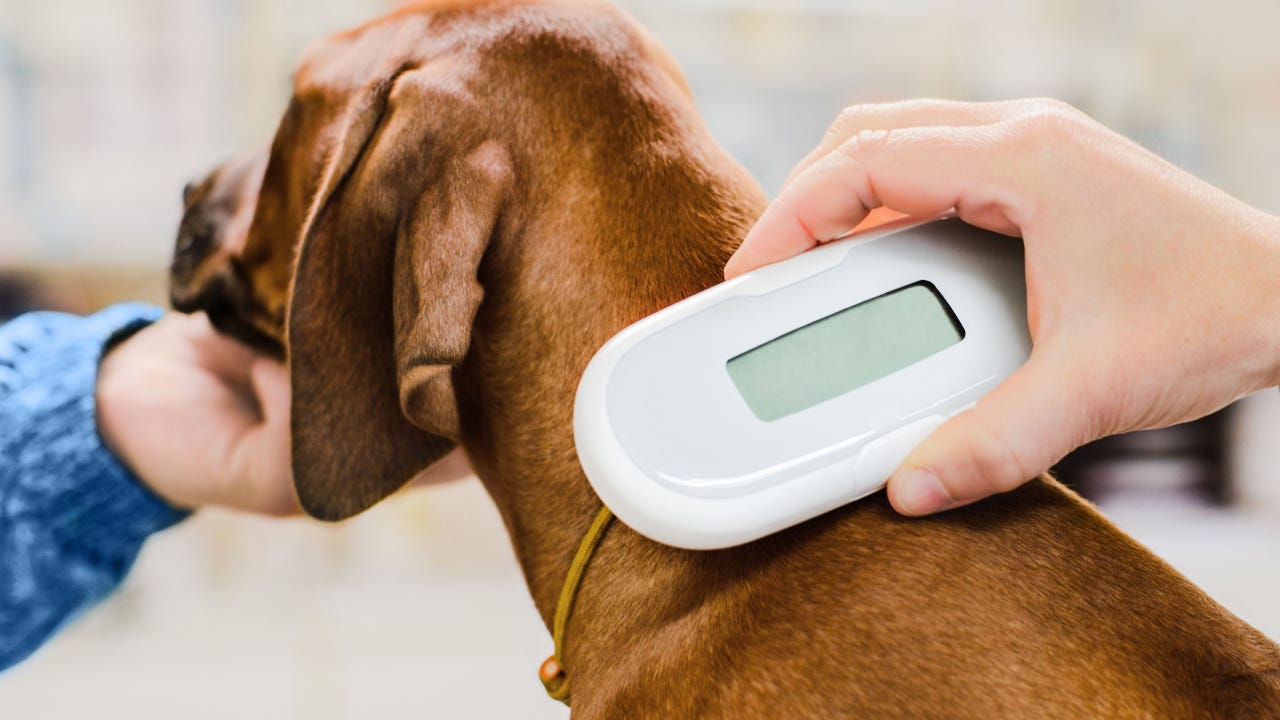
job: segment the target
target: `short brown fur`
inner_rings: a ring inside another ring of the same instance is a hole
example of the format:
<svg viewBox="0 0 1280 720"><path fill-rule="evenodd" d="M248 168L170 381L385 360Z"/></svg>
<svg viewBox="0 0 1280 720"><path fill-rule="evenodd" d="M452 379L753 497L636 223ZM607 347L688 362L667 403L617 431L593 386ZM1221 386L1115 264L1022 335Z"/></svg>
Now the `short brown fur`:
<svg viewBox="0 0 1280 720"><path fill-rule="evenodd" d="M345 518L381 499L456 444L461 444L502 514L537 607L548 625L570 559L598 504L577 464L571 429L573 398L582 369L602 342L630 322L719 281L722 265L766 203L758 186L707 134L671 58L619 11L593 2L454 2L418 5L312 46L298 72L293 100L274 142L241 264L253 315L255 328L287 347L294 386L294 468L301 500L318 517ZM935 518L908 520L893 513L882 493L745 547L697 554L661 546L615 524L591 564L568 631L566 656L576 718L1247 718L1280 716L1280 648L1221 607L1060 485L1040 478L1013 492Z"/></svg>

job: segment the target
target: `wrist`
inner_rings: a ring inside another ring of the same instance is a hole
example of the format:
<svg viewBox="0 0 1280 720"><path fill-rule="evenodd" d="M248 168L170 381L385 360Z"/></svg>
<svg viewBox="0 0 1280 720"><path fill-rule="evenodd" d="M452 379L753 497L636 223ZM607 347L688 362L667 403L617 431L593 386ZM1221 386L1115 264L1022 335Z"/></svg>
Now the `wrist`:
<svg viewBox="0 0 1280 720"><path fill-rule="evenodd" d="M99 365L95 393L97 427L104 446L136 479L140 485L174 508L187 509L195 506L175 496L159 483L157 475L147 466L145 453L147 440L145 436L151 425L148 415L156 410L149 406L149 384L139 384L139 378L148 377L150 384L154 382L156 373L146 372L146 358L130 352L135 337L128 337L108 347Z"/></svg>
<svg viewBox="0 0 1280 720"><path fill-rule="evenodd" d="M124 343L120 343L106 350L100 363L94 390L96 409L96 420L98 431L104 445L119 462L141 479L140 475L128 456L126 438L128 423L128 412L125 408L129 401L129 393L122 386L117 369L117 348Z"/></svg>
<svg viewBox="0 0 1280 720"><path fill-rule="evenodd" d="M97 382L102 354L114 337L124 336L158 318L160 311L147 305L117 305L87 317L34 312L0 328L0 363L10 371L0 383L12 393L0 392L0 474L0 486L7 487L25 517L38 518L44 530L64 548L89 548L98 556L117 562L123 549L132 548L146 536L185 517L138 482L135 476L104 443L97 417Z"/></svg>

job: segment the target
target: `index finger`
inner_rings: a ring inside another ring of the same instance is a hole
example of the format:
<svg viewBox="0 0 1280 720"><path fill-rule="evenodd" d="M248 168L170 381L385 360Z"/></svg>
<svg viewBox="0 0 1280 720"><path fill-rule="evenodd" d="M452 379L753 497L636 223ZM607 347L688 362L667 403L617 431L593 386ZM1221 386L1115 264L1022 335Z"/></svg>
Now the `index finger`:
<svg viewBox="0 0 1280 720"><path fill-rule="evenodd" d="M1028 101L967 102L930 98L921 98L891 102L855 105L845 108L828 129L819 144L789 174L784 186L815 162L860 131L911 127L944 126L952 127L990 124L1009 118L1027 105Z"/></svg>
<svg viewBox="0 0 1280 720"><path fill-rule="evenodd" d="M1000 125L967 127L926 127L865 131L854 135L800 173L765 211L725 267L726 279L799 254L819 244L845 235L863 220L871 209L882 205L912 216L932 216L954 209L965 222L1008 234L1018 234L1019 198L1014 194L1017 156L999 148Z"/></svg>

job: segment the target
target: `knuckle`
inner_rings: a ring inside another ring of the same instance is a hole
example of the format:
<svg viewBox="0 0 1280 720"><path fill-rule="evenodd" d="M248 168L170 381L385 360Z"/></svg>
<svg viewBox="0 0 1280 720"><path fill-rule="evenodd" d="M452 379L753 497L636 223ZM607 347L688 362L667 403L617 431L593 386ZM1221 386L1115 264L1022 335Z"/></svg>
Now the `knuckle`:
<svg viewBox="0 0 1280 720"><path fill-rule="evenodd" d="M1072 105L1058 98L1052 97L1042 96L1025 100L1028 110L1035 112L1050 112L1068 114L1081 114L1079 110Z"/></svg>
<svg viewBox="0 0 1280 720"><path fill-rule="evenodd" d="M864 165L888 144L891 131L887 130L862 130L850 136L838 146L838 150L844 155L857 164Z"/></svg>
<svg viewBox="0 0 1280 720"><path fill-rule="evenodd" d="M921 113L944 121L981 107L982 103L977 103L934 97L922 97L897 102L892 106L896 112L908 112Z"/></svg>
<svg viewBox="0 0 1280 720"><path fill-rule="evenodd" d="M917 101L897 101L899 102L865 103L854 104L843 108L827 131L827 139L847 137L855 133L873 119L893 115L910 106Z"/></svg>
<svg viewBox="0 0 1280 720"><path fill-rule="evenodd" d="M840 112L832 126L841 126L846 125L851 122L864 113L864 109L868 106L864 104L854 104L843 108Z"/></svg>
<svg viewBox="0 0 1280 720"><path fill-rule="evenodd" d="M999 142L1009 150L1011 157L1030 162L1039 167L1062 169L1078 156L1081 149L1088 146L1087 138L1092 122L1084 113L1061 101L1050 99L1031 101L1022 111L1000 124Z"/></svg>
<svg viewBox="0 0 1280 720"><path fill-rule="evenodd" d="M854 132L861 120L867 114L867 105L856 104L843 108L826 132L825 139L830 140L844 137Z"/></svg>
<svg viewBox="0 0 1280 720"><path fill-rule="evenodd" d="M1041 98L1027 101L1026 106L1008 123L1017 138L1035 143L1055 143L1076 139L1087 124L1088 116L1065 102L1051 98Z"/></svg>

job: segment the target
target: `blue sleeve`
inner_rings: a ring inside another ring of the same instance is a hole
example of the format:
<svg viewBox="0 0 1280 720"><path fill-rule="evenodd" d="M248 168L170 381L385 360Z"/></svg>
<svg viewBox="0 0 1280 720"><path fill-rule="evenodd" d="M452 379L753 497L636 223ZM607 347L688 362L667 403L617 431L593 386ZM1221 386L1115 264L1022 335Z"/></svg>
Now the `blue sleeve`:
<svg viewBox="0 0 1280 720"><path fill-rule="evenodd" d="M181 520L187 514L170 507L141 484L106 448L97 431L95 393L98 364L109 341L155 321L162 313L155 307L134 304L115 306L87 318L53 313L31 313L0 327L0 671L22 661L72 618L109 595L122 580L148 536Z"/></svg>

